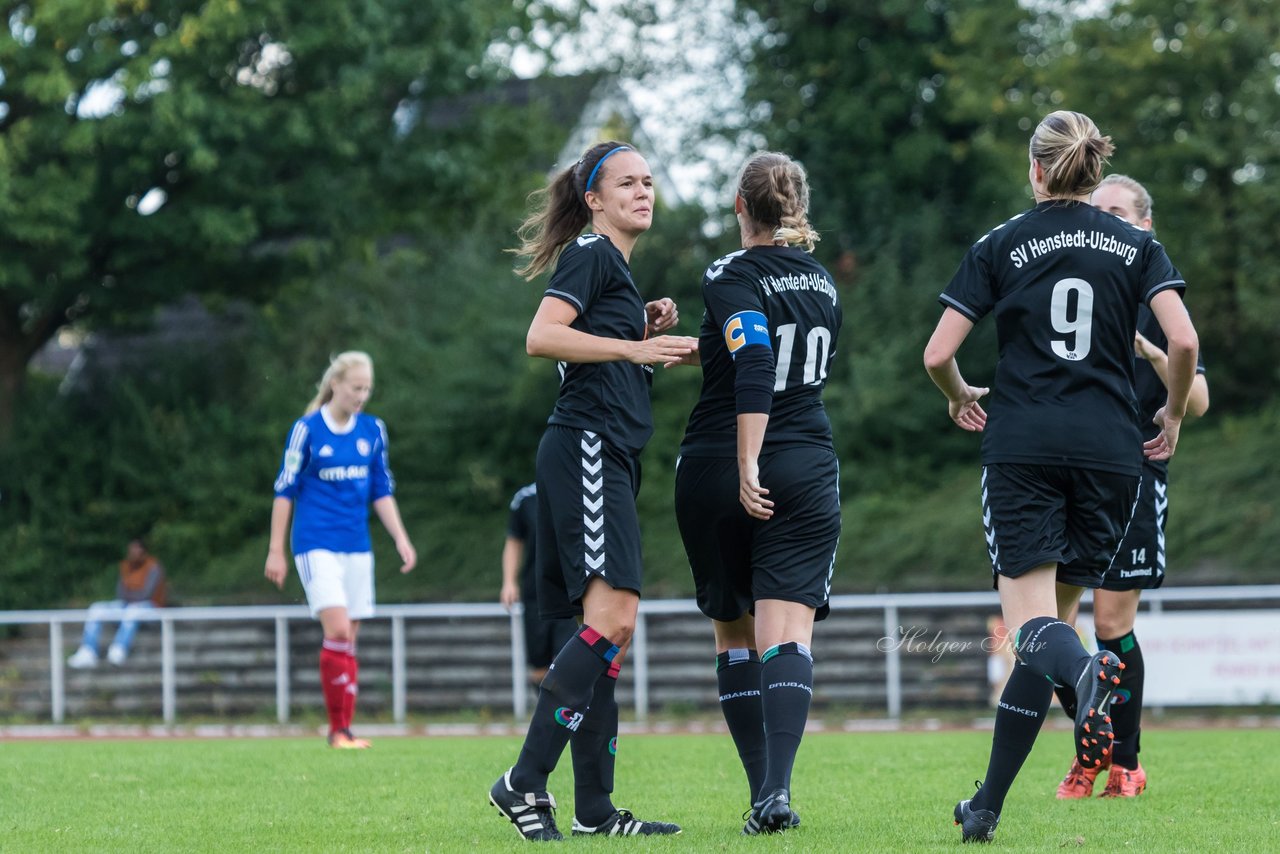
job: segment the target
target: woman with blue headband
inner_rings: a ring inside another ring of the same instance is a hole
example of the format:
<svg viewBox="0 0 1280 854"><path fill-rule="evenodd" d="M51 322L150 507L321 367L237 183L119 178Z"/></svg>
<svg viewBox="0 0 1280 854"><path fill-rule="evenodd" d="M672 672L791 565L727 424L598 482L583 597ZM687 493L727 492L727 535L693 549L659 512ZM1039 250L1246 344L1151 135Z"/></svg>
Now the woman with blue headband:
<svg viewBox="0 0 1280 854"><path fill-rule="evenodd" d="M490 789L490 801L528 841L562 840L554 819L555 799L545 789L566 743L570 744L575 782L574 835L628 836L680 833L679 825L637 819L629 810L615 808L611 798L618 727L617 679L635 627L642 582L641 540L635 502L640 482L639 455L653 431L649 394L654 365L685 362L697 349L697 338L659 334L676 326L676 304L668 298L645 302L632 279L628 262L637 240L652 224L654 195L652 175L643 157L631 145L612 141L596 145L532 196L533 210L518 232L523 244L516 253L528 260L516 271L529 279L555 267L527 335L527 353L560 363L561 389L537 454L537 587L542 618L578 617L583 624L555 658L543 682L519 759Z"/></svg>

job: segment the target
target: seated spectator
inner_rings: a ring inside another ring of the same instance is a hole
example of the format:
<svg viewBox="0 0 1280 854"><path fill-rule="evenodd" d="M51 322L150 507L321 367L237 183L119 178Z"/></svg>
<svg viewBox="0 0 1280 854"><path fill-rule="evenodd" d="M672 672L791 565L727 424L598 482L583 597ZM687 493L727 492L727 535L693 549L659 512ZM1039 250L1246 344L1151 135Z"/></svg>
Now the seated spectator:
<svg viewBox="0 0 1280 854"><path fill-rule="evenodd" d="M143 540L136 537L128 543L125 559L120 562L115 600L95 602L89 607L80 648L67 660L70 667L80 669L96 667L99 657L99 637L103 611L122 610L128 612L163 607L165 602L166 586L164 569L157 559L149 553ZM137 619L126 615L115 634L107 653L108 661L115 665L124 664L137 627Z"/></svg>

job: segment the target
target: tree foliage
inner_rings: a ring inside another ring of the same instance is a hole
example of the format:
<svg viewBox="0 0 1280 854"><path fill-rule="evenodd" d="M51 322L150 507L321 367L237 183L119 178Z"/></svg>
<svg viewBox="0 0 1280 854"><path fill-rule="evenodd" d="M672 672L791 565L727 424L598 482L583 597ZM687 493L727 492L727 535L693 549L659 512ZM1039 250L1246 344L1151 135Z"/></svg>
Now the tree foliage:
<svg viewBox="0 0 1280 854"><path fill-rule="evenodd" d="M399 214L422 207L414 188L449 192L465 205L473 147L445 147L426 133L403 132L397 121L411 104L433 104L473 89L487 73L484 57L490 43L527 23L516 6L496 0L464 4L427 0L351 3L340 0L154 0L144 3L76 0L10 5L0 51L0 423L11 418L27 361L62 325L144 320L150 310L184 292L261 299L291 275L308 272L347 251L343 247L393 227Z"/></svg>

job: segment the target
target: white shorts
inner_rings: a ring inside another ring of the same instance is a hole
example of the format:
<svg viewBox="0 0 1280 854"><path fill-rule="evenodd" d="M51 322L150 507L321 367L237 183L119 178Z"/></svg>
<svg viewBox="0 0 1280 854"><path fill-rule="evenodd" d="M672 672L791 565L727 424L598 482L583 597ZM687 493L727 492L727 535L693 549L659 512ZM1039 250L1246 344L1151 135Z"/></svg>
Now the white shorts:
<svg viewBox="0 0 1280 854"><path fill-rule="evenodd" d="M353 553L338 553L317 549L295 556L295 562L305 591L312 616L317 617L322 610L335 607L346 608L350 620L370 619L374 614L373 552Z"/></svg>

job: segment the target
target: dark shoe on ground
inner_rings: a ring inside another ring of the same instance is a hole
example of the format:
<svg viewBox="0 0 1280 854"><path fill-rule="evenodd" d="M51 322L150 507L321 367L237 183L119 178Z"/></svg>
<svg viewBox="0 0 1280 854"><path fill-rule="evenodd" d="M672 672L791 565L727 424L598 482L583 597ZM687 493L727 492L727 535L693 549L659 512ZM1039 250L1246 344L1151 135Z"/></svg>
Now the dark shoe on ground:
<svg viewBox="0 0 1280 854"><path fill-rule="evenodd" d="M675 824L655 821L646 821L635 818L629 810L619 809L609 818L593 827L589 827L581 823L575 818L572 824L572 835L621 836L650 835L674 835L682 832L681 826Z"/></svg>
<svg viewBox="0 0 1280 854"><path fill-rule="evenodd" d="M1102 650L1092 656L1077 681L1076 690L1078 701L1074 733L1077 759L1085 770L1099 770L1109 762L1114 742L1114 737L1109 711L1115 688L1120 682L1120 674L1124 667L1115 653L1107 650Z"/></svg>
<svg viewBox="0 0 1280 854"><path fill-rule="evenodd" d="M799 816L791 810L789 792L785 789L778 789L756 803L748 815L743 830L743 835L755 835L781 832L800 824Z"/></svg>
<svg viewBox="0 0 1280 854"><path fill-rule="evenodd" d="M546 792L518 792L513 789L510 782L511 768L490 788L489 801L503 816L513 824L522 838L531 841L558 841L564 839L555 824L554 813L556 805L553 795Z"/></svg>
<svg viewBox="0 0 1280 854"><path fill-rule="evenodd" d="M957 804L954 811L954 823L962 828L962 843L987 843L993 841L996 829L1001 817L990 810L982 809L972 809L970 800L964 800Z"/></svg>

